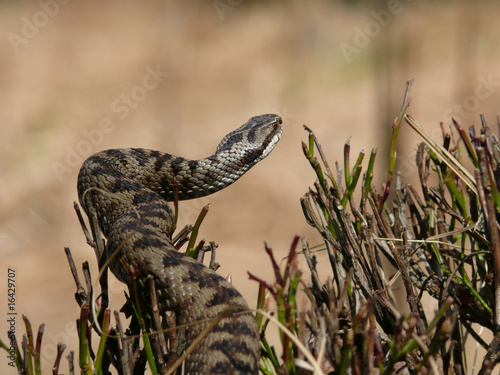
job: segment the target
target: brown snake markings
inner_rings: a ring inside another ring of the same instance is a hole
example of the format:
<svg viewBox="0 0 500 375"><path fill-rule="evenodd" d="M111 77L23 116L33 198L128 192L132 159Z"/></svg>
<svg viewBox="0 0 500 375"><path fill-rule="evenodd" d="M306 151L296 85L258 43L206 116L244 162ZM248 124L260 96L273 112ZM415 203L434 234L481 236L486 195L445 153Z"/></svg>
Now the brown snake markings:
<svg viewBox="0 0 500 375"><path fill-rule="evenodd" d="M168 229L172 227L173 214L168 202L174 199L173 176L177 179L179 199L183 200L209 195L230 185L254 165L268 155L279 140L282 132L282 119L277 115L270 114L253 117L241 127L225 136L212 156L199 160L190 160L157 151L141 149L115 149L103 151L93 155L84 162L78 177L78 192L80 203L89 217L95 212L100 227L107 241L104 257L109 258L120 245L124 247L110 260L110 269L119 280L131 286L130 268L135 271L144 308L151 308L146 277L153 276L161 312L176 311L178 324L191 323L216 317L228 308L233 308L232 312L222 319L187 358L185 364L186 374L257 374L260 349L259 337L255 320L251 313L240 313L248 309L248 305L238 291L222 277L196 261L176 251L171 242L172 235ZM190 325L186 330L187 345L198 337L208 323Z"/></svg>

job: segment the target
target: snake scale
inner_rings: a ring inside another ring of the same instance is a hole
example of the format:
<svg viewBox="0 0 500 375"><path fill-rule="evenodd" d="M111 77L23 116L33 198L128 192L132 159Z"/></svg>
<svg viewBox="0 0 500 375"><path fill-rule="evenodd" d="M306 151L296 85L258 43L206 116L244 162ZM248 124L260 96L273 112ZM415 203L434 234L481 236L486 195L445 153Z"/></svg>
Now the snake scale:
<svg viewBox="0 0 500 375"><path fill-rule="evenodd" d="M114 275L131 289L133 280L131 270L135 276L144 308L151 309L147 279L152 276L155 285L160 312L176 311L177 324L204 322L187 326L185 334L187 346L200 335L209 320L218 316L227 309L233 309L204 338L199 345L185 360L185 372L189 374L257 374L260 351L260 345L256 322L246 302L237 290L225 279L195 260L180 253L174 248L169 231L172 226L173 214L168 202L174 201L174 176L176 177L179 200L197 198L217 192L233 183L254 165L269 154L281 137L282 121L278 115L269 114L253 117L242 126L224 137L213 155L201 160L191 160L157 151L133 148L107 150L94 154L84 162L78 177L78 194L80 203L90 219L94 214L107 241L104 254Z"/></svg>

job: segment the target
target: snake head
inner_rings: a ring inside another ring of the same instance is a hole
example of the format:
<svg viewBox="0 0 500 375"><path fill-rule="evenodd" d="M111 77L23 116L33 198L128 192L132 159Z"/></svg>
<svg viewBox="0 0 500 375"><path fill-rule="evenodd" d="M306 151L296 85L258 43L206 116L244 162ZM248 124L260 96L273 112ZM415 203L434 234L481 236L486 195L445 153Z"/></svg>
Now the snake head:
<svg viewBox="0 0 500 375"><path fill-rule="evenodd" d="M267 114L258 116L251 118L243 125L225 136L217 147L216 154L228 154L231 158L238 159L242 164L247 166L248 168L264 158L269 154L280 139L283 129L282 120L280 116L275 114Z"/></svg>

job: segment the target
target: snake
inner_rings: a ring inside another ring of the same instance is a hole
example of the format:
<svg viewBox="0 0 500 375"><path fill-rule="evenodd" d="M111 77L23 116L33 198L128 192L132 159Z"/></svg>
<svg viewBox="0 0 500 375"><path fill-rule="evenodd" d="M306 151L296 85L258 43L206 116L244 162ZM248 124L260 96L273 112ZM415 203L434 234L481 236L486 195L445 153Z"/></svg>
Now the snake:
<svg viewBox="0 0 500 375"><path fill-rule="evenodd" d="M188 374L257 374L259 369L260 339L256 321L244 298L230 282L198 261L178 251L173 244L172 235L174 216L171 204L175 199L184 200L207 196L227 187L237 180L254 165L269 155L281 137L283 129L281 116L273 114L266 114L251 118L242 126L226 135L218 145L213 155L199 160L192 160L158 151L138 148L110 149L96 153L85 160L79 172L77 186L79 200L90 221L94 218L106 240L103 255L109 263L110 271L132 291L132 286L136 286L143 308L151 309L152 303L147 281L153 279L158 307L163 318L168 311L175 311L176 325L186 325L184 333L187 347L200 336L211 320L219 317L220 321L202 339L198 346L185 358L184 371Z"/></svg>

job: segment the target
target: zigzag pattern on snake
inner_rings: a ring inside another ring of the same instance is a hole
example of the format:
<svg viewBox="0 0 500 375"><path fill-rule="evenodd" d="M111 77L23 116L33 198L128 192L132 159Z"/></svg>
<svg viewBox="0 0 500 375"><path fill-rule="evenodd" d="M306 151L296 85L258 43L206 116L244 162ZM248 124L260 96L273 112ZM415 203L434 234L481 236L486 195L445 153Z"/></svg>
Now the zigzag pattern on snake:
<svg viewBox="0 0 500 375"><path fill-rule="evenodd" d="M173 214L168 202L174 200L174 176L176 176L179 200L195 198L209 195L230 185L259 161L267 156L281 137L283 120L277 115L269 114L254 117L238 129L225 136L212 156L199 160L190 160L157 151L141 149L114 149L100 152L90 157L84 162L78 177L78 192L80 203L89 217L95 212L99 226L107 240L104 256L108 258L121 246L109 263L112 273L131 288L132 280L129 270L134 269L144 309L151 308L147 283L148 275L154 279L160 311L175 311L178 324L191 323L216 317L228 308L236 308L226 317L222 319L202 341L197 349L186 358L185 371L190 374L257 374L260 345L255 319L250 312L242 313L248 309L248 305L238 291L222 277L196 261L176 251L171 240L173 234L168 231L172 226ZM195 339L206 326L205 323L190 325L186 330L187 345Z"/></svg>

